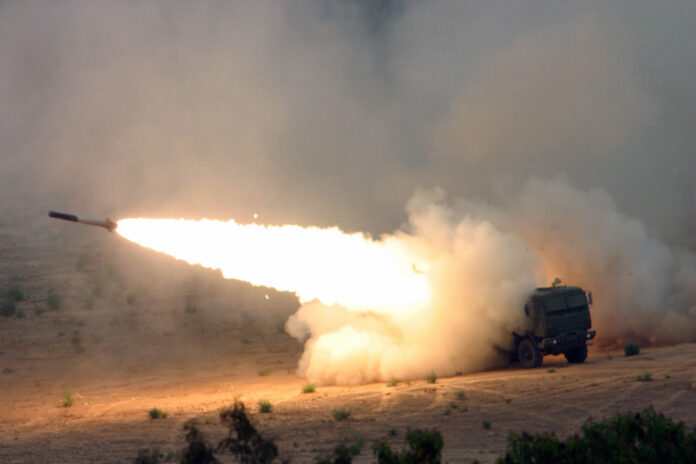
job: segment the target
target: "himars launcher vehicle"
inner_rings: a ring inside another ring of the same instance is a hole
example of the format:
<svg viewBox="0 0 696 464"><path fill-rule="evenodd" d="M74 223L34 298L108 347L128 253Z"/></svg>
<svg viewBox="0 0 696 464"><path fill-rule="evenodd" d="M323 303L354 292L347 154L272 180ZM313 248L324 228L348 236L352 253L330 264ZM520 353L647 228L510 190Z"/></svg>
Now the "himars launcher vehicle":
<svg viewBox="0 0 696 464"><path fill-rule="evenodd" d="M521 333L513 332L514 342L513 358L517 358L523 367L528 368L541 366L543 356L548 354L557 355L563 353L569 363L583 363L587 356L587 343L595 337L596 331L591 330L591 320L589 307L592 303L592 292L587 294L579 287L557 285L558 281L551 287L537 288L530 296L524 307L525 317L525 324Z"/></svg>

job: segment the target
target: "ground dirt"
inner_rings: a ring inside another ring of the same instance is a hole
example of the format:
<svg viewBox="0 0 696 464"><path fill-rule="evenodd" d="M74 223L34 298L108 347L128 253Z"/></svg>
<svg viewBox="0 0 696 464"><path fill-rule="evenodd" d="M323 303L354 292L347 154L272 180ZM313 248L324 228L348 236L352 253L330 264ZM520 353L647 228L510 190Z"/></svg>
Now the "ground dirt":
<svg viewBox="0 0 696 464"><path fill-rule="evenodd" d="M515 367L438 379L434 384L423 380L400 381L395 387L380 383L358 386L319 386L313 394L300 392L307 381L294 374L303 346L283 332L283 320L297 308L292 296L221 279L219 273L190 266L150 252L100 230L68 224L55 224L42 217L25 229L0 222L0 286L20 285L27 298L17 304L17 315L0 318L0 389L4 397L0 418L0 463L49 463L132 462L141 448L159 448L175 462L184 442L183 424L195 423L214 444L227 433L218 420L218 411L239 399L246 404L259 431L277 442L281 452L295 462L311 462L341 442L362 439L365 446L355 462L373 462L370 443L385 436L395 448L402 448L405 433L412 428L436 428L444 434L444 462L491 462L503 454L509 432L553 431L562 438L573 433L588 417L601 418L618 412L637 411L650 406L692 426L696 426L696 344L643 349L639 356L625 357L622 351L600 352L592 347L587 362L581 365L568 365L563 357L547 357L540 368L528 370ZM256 412L259 400L269 400L275 409L269 415ZM147 413L154 406L168 413L167 418L152 420ZM349 419L337 422L331 413L337 408L350 411ZM49 291L59 296L59 303L48 304ZM653 381L637 381L638 376L650 373ZM220 456L221 462L233 462L229 456ZM72 396L73 404L66 407L66 396Z"/></svg>

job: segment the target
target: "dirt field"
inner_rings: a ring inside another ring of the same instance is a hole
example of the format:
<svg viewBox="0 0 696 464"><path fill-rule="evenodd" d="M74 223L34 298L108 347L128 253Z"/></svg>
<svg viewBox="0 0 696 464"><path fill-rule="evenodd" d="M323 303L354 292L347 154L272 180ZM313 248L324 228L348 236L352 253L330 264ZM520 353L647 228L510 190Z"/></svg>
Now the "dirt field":
<svg viewBox="0 0 696 464"><path fill-rule="evenodd" d="M224 280L217 273L197 268L148 252L98 229L51 223L42 217L34 222L30 233L0 223L0 286L20 285L27 298L17 304L17 316L0 318L0 387L5 399L0 415L0 463L132 462L139 449L157 447L172 454L184 446L183 423L193 420L213 443L226 433L217 418L218 410L238 398L246 403L260 432L275 439L281 451L295 462L311 462L316 456L328 453L339 441L363 438L365 445L356 462L372 462L370 442L396 431L388 440L399 449L408 428L437 428L445 435L444 462L491 462L503 453L509 431L553 431L563 437L574 432L588 416L599 418L619 412L634 411L650 406L692 426L696 425L696 344L644 349L639 356L627 358L620 352L591 351L586 364L569 366L562 357L547 358L541 368L526 371L517 367L440 379L434 384L419 380L390 387L383 383L352 387L320 387L312 394L300 393L305 381L293 373L303 347L283 332L283 320L294 310L292 296ZM258 400L267 399L275 406L271 415L255 412ZM147 414L153 406L168 412L167 419L151 420ZM337 422L331 412L339 407L350 411L349 420ZM650 372L653 381L639 382L635 377ZM65 407L66 396L73 396L73 405Z"/></svg>

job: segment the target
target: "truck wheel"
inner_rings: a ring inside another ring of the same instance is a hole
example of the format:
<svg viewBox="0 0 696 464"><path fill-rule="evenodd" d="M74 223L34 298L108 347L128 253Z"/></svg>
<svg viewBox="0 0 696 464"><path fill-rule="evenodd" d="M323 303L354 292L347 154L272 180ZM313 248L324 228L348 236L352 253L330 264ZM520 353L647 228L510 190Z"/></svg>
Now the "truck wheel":
<svg viewBox="0 0 696 464"><path fill-rule="evenodd" d="M542 354L536 345L528 338L524 338L519 344L517 352L521 365L525 368L531 368L540 366L542 362Z"/></svg>
<svg viewBox="0 0 696 464"><path fill-rule="evenodd" d="M575 348L564 353L566 358L569 363L582 363L586 360L587 356L587 348L586 344L580 347Z"/></svg>

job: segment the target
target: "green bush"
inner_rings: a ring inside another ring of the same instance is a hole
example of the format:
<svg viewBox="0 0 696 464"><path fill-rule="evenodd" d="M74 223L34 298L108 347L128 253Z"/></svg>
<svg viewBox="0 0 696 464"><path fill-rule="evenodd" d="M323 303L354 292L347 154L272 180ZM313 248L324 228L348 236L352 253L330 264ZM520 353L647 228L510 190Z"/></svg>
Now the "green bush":
<svg viewBox="0 0 696 464"><path fill-rule="evenodd" d="M636 344L631 343L633 344L629 344L625 345L624 352L625 350L625 356L631 356L638 355L640 352L640 347Z"/></svg>
<svg viewBox="0 0 696 464"><path fill-rule="evenodd" d="M302 393L308 394L306 393L311 393L315 392L316 388L316 384L312 383L307 383L309 384L304 385L302 391Z"/></svg>
<svg viewBox="0 0 696 464"><path fill-rule="evenodd" d="M491 423L490 421L484 420L482 423L483 428L487 430L489 430L490 429L492 424Z"/></svg>
<svg viewBox="0 0 696 464"><path fill-rule="evenodd" d="M647 372L643 374L638 376L637 376L636 380L639 381L653 381L651 373L647 373Z"/></svg>
<svg viewBox="0 0 696 464"><path fill-rule="evenodd" d="M13 282L8 288L5 293L7 298L11 301L18 302L24 301L27 298L21 286L17 282Z"/></svg>
<svg viewBox="0 0 696 464"><path fill-rule="evenodd" d="M186 441L188 442L188 446L182 450L180 462L183 464L214 464L218 463L214 456L212 447L204 440L202 435L198 429L192 425L185 425L184 428L186 432Z"/></svg>
<svg viewBox="0 0 696 464"><path fill-rule="evenodd" d="M316 459L314 464L348 464L352 463L352 458L361 452L363 445L363 440L360 439L350 445L346 445L345 443L340 444L334 448L333 453L327 457Z"/></svg>
<svg viewBox="0 0 696 464"><path fill-rule="evenodd" d="M73 394L72 390L68 389L67 388L64 392L64 398L63 407L70 407L73 405L74 401Z"/></svg>
<svg viewBox="0 0 696 464"><path fill-rule="evenodd" d="M426 381L429 383L436 383L438 377L434 371L430 371L432 372L426 377Z"/></svg>
<svg viewBox="0 0 696 464"><path fill-rule="evenodd" d="M388 387L394 387L398 385L399 381L396 377L393 377L388 381L387 386Z"/></svg>
<svg viewBox="0 0 696 464"><path fill-rule="evenodd" d="M350 411L345 409L334 409L332 413L333 417L336 421L340 421L347 420L350 416Z"/></svg>
<svg viewBox="0 0 696 464"><path fill-rule="evenodd" d="M266 400L260 400L258 403L259 408L259 412L264 413L268 413L272 412L273 408L273 406L270 401Z"/></svg>
<svg viewBox="0 0 696 464"><path fill-rule="evenodd" d="M444 443L441 433L436 430L428 430L414 429L407 433L405 439L408 447L400 452L392 450L389 444L386 440L377 441L372 447L374 456L376 457L379 464L439 464L441 461L441 454Z"/></svg>
<svg viewBox="0 0 696 464"><path fill-rule="evenodd" d="M688 433L683 423L677 423L650 408L636 414L621 414L596 422L589 420L582 426L582 435L577 434L564 441L559 440L553 433L543 433L532 435L526 433L509 435L506 454L496 462L500 464L544 463L566 462L579 464L624 463L656 464L665 463L696 463L696 429Z"/></svg>
<svg viewBox="0 0 696 464"><path fill-rule="evenodd" d="M148 414L151 419L155 419L166 418L168 414L165 412L157 408L153 408L148 411Z"/></svg>
<svg viewBox="0 0 696 464"><path fill-rule="evenodd" d="M221 441L217 447L217 451L225 451L229 452L239 461L243 463L264 464L273 462L278 456L278 451L277 447L273 441L265 438L261 435L251 423L245 411L244 403L236 401L232 408L227 408L220 412L220 416L221 422L229 428L228 436Z"/></svg>

